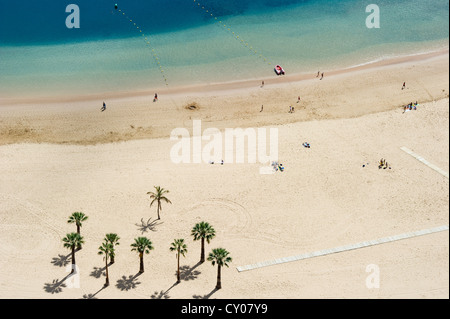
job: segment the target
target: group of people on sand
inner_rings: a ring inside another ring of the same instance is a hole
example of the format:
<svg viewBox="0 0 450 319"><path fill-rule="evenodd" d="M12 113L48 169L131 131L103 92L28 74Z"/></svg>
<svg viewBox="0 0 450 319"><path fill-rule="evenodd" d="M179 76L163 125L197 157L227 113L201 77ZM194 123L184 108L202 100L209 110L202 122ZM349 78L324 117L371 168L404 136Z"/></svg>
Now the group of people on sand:
<svg viewBox="0 0 450 319"><path fill-rule="evenodd" d="M290 106L290 109L288 113L293 113L295 112L295 108L292 106ZM260 111L260 113L263 112L264 109L264 105L262 105ZM299 99L297 103L299 103L300 100L300 96Z"/></svg>
<svg viewBox="0 0 450 319"><path fill-rule="evenodd" d="M411 102L410 104L404 106L404 114L406 111L413 110L417 110L417 106L419 105L417 101L415 103Z"/></svg>
<svg viewBox="0 0 450 319"><path fill-rule="evenodd" d="M320 75L320 79L321 81L324 77L324 73L322 72L321 74L320 72L319 70L316 76L316 78L319 78Z"/></svg>
<svg viewBox="0 0 450 319"><path fill-rule="evenodd" d="M216 164L215 162L211 160L210 162L209 160L209 164L213 165ZM224 160L221 160L219 163L219 164L224 165Z"/></svg>
<svg viewBox="0 0 450 319"><path fill-rule="evenodd" d="M319 76L321 81L324 77L324 73L322 71L322 74L319 70L316 77L319 78ZM293 113L295 112L295 108L292 106L290 106L290 108L289 113ZM262 89L265 85L265 81L262 81L260 86ZM302 97L298 96L297 101L297 103L299 103L301 102L301 98ZM263 112L264 108L263 105L260 110L260 112Z"/></svg>
<svg viewBox="0 0 450 319"><path fill-rule="evenodd" d="M379 163L379 169L387 169L387 168L391 169L391 168L385 159L382 158Z"/></svg>
<svg viewBox="0 0 450 319"><path fill-rule="evenodd" d="M379 162L378 168L381 169L392 169L388 162L384 159L382 158ZM370 164L368 163L361 166L364 168Z"/></svg>
<svg viewBox="0 0 450 319"><path fill-rule="evenodd" d="M278 171L283 172L285 168L284 168L283 164L279 164L278 162L272 162L272 166L275 171Z"/></svg>

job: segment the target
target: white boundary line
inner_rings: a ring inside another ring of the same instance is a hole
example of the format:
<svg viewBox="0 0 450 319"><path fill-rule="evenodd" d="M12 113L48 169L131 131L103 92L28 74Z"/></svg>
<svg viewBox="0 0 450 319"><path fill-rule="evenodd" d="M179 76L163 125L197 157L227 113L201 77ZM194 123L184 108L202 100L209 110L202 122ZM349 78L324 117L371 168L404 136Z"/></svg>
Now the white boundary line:
<svg viewBox="0 0 450 319"><path fill-rule="evenodd" d="M237 270L240 272L252 270L259 268L300 260L321 256L352 250L363 248L395 241L416 237L449 230L449 225L445 225L439 227L402 234L369 241L361 242L356 244L352 244L329 249L322 250L295 256L285 257L273 260L261 262L253 264L237 267Z"/></svg>
<svg viewBox="0 0 450 319"><path fill-rule="evenodd" d="M401 147L400 149L408 154L412 156L424 164L436 171L444 176L448 179L449 179L449 173L441 169L435 165L429 162L422 157L415 153L409 149L405 147Z"/></svg>

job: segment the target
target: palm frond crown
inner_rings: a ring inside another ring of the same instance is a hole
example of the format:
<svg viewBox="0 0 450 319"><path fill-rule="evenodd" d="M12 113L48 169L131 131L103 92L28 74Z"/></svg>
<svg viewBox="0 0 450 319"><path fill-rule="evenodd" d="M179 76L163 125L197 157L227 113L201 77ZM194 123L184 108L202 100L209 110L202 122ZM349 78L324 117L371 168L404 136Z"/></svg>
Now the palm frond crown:
<svg viewBox="0 0 450 319"><path fill-rule="evenodd" d="M131 243L132 251L136 251L140 253L144 253L149 254L151 249L152 251L154 248L152 243L148 238L144 237L137 237L139 238L135 238L135 242L132 245Z"/></svg>
<svg viewBox="0 0 450 319"><path fill-rule="evenodd" d="M73 248L81 244L84 244L84 238L80 235L77 233L72 233L68 234L62 239L64 243L64 248L72 249Z"/></svg>
<svg viewBox="0 0 450 319"><path fill-rule="evenodd" d="M208 261L211 261L214 266L217 262L217 264L222 267L224 266L229 267L228 263L232 263L232 259L229 255L228 257L229 253L226 249L220 248L215 248L217 249L213 249L211 253L210 251L208 258Z"/></svg>
<svg viewBox="0 0 450 319"><path fill-rule="evenodd" d="M187 251L187 246L184 242L184 239L177 239L172 242L171 244L170 251L176 251L178 255L178 251L184 258Z"/></svg>
<svg viewBox="0 0 450 319"><path fill-rule="evenodd" d="M194 238L195 241L199 240L203 238L206 239L207 243L211 243L209 241L215 237L215 230L209 223L205 222L202 222L197 224L192 228L191 234Z"/></svg>
<svg viewBox="0 0 450 319"><path fill-rule="evenodd" d="M74 212L69 218L67 222L70 223L75 223L77 226L82 227L82 222L86 221L89 218L84 213L80 212Z"/></svg>

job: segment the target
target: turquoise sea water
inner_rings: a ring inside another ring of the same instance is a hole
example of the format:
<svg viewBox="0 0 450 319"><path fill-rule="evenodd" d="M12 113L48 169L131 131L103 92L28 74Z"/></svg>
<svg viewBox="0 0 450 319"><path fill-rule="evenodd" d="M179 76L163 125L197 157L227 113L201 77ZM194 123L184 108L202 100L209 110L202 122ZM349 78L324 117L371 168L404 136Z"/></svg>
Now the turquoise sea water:
<svg viewBox="0 0 450 319"><path fill-rule="evenodd" d="M449 31L449 0L333 0L257 0L247 1L227 0L116 0L24 1L0 0L0 97L74 95L124 91L156 90L167 85L171 88L185 84L204 84L274 76L273 64L281 64L288 73L307 73L354 66L389 57L433 51L448 47ZM80 7L80 29L67 29L65 7L73 3ZM373 3L380 7L380 29L366 28L366 6ZM120 11L113 8L117 2Z"/></svg>

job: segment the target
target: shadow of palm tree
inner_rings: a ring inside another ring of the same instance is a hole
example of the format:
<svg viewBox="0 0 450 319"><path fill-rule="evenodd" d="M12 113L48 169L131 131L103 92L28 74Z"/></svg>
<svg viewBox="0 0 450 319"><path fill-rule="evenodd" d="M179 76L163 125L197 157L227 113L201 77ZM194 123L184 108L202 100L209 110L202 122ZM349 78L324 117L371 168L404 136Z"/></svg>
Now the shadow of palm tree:
<svg viewBox="0 0 450 319"><path fill-rule="evenodd" d="M99 267L94 267L93 271L91 272L90 276L94 277L98 279L99 278L103 275L104 276L106 276L105 269L106 271L106 267L101 268Z"/></svg>
<svg viewBox="0 0 450 319"><path fill-rule="evenodd" d="M137 287L137 285L141 284L141 282L137 281L137 277L140 276L140 273L139 273L135 275L131 275L127 278L126 276L122 276L122 278L117 281L116 286L116 287L122 291L128 291Z"/></svg>
<svg viewBox="0 0 450 319"><path fill-rule="evenodd" d="M95 293L93 294L88 294L82 295L84 296L80 299L99 299L95 297L96 295L104 289L106 288L104 287L103 287Z"/></svg>
<svg viewBox="0 0 450 319"><path fill-rule="evenodd" d="M215 288L208 294L203 296L197 295L193 295L193 298L196 299L208 299L217 291L219 290L216 288Z"/></svg>
<svg viewBox="0 0 450 319"><path fill-rule="evenodd" d="M143 218L141 218L141 224L136 224L136 225L141 233L143 234L149 231L151 231L155 232L156 231L155 227L160 225L164 223L163 222L159 222L158 224L157 220L151 221L151 218L146 221L148 222L144 222Z"/></svg>
<svg viewBox="0 0 450 319"><path fill-rule="evenodd" d="M187 266L181 266L180 269L180 279L186 281L197 279L201 272L194 269L200 264L198 264L192 268L186 265ZM175 277L177 273L178 272L175 272Z"/></svg>
<svg viewBox="0 0 450 319"><path fill-rule="evenodd" d="M179 284L176 281L172 286L165 291L156 292L150 297L153 299L168 299L171 297L168 294L169 291L173 288Z"/></svg>
<svg viewBox="0 0 450 319"><path fill-rule="evenodd" d="M61 293L63 289L67 287L65 283L63 282L71 275L69 275L67 276L61 280L57 279L55 279L50 283L45 283L43 289L48 293L54 294Z"/></svg>
<svg viewBox="0 0 450 319"><path fill-rule="evenodd" d="M162 291L158 292L157 291L150 297L153 299L169 299L170 297L166 292Z"/></svg>
<svg viewBox="0 0 450 319"><path fill-rule="evenodd" d="M68 265L71 261L71 254L69 254L65 256L60 254L58 254L58 257L54 257L51 262L54 265L60 267L64 267Z"/></svg>

